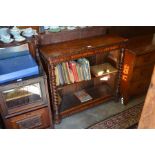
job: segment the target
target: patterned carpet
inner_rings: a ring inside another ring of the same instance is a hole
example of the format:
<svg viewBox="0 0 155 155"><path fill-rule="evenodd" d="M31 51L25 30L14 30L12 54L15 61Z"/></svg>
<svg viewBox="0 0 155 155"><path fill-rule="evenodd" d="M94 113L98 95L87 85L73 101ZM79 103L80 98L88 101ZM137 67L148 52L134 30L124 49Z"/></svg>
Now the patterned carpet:
<svg viewBox="0 0 155 155"><path fill-rule="evenodd" d="M112 116L89 127L88 129L125 129L129 128L132 129L133 127L136 128L136 124L138 124L142 110L143 107L143 103L141 103L139 104L134 106L124 111L123 111L120 113Z"/></svg>

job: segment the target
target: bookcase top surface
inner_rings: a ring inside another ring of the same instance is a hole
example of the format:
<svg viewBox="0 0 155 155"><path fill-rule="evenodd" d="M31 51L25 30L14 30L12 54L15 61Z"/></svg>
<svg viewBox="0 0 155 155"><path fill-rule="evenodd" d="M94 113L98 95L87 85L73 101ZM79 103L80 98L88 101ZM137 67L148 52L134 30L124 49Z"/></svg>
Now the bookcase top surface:
<svg viewBox="0 0 155 155"><path fill-rule="evenodd" d="M105 47L113 45L118 44L124 43L128 41L127 39L117 36L108 35L104 35L104 36L91 37L91 38L80 39L59 43L47 45L40 47L40 51L43 56L48 59L49 58L53 58L53 59L58 57L62 57L66 55L71 55L79 51L84 51L90 49L94 49L100 47Z"/></svg>

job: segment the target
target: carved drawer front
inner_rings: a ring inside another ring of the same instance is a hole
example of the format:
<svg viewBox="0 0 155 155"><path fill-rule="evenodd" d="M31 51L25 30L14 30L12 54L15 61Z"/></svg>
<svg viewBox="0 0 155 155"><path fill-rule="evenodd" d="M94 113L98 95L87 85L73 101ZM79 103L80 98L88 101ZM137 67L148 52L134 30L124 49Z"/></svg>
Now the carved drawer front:
<svg viewBox="0 0 155 155"><path fill-rule="evenodd" d="M136 59L136 63L135 66L137 66L135 67L144 65L149 64L155 62L155 51L153 52L151 52L151 53L139 56L138 55Z"/></svg>
<svg viewBox="0 0 155 155"><path fill-rule="evenodd" d="M34 111L30 112L17 116L7 119L6 124L7 128L23 129L27 129L42 128L46 128L50 127L50 123L49 114L48 108L44 108Z"/></svg>
<svg viewBox="0 0 155 155"><path fill-rule="evenodd" d="M149 86L150 82L150 80L148 79L144 81L141 81L131 82L130 91L129 90L130 94L131 95L136 95L146 92Z"/></svg>
<svg viewBox="0 0 155 155"><path fill-rule="evenodd" d="M154 63L153 65L149 65L140 67L134 69L132 78L131 82L140 81L145 81L147 79L151 79L151 76L153 71Z"/></svg>

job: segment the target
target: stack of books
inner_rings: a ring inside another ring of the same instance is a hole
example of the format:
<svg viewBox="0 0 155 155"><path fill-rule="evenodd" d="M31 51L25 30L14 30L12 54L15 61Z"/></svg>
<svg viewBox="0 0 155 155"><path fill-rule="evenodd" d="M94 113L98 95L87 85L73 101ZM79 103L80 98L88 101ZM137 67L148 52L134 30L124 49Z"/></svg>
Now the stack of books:
<svg viewBox="0 0 155 155"><path fill-rule="evenodd" d="M85 58L81 58L76 61L63 62L63 63L56 65L55 70L56 80L56 84L57 86L67 84L69 84L82 81L85 80L91 80L91 76L90 69L89 61Z"/></svg>

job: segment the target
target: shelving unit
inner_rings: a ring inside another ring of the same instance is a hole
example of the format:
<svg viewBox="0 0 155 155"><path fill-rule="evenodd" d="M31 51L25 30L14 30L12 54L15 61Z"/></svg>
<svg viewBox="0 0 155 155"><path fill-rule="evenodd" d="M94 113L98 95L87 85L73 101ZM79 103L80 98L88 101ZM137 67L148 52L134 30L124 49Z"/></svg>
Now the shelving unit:
<svg viewBox="0 0 155 155"><path fill-rule="evenodd" d="M127 40L123 38L115 36L98 36L82 39L78 39L70 41L42 46L39 49L43 65L47 73L49 81L51 102L53 106L53 110L55 123L60 123L61 119L65 117L75 113L103 103L108 100L113 99L118 101L120 94L120 82L122 74L122 68L124 56L124 50ZM90 67L96 65L102 64L106 62L110 63L112 66L116 68L113 72L106 73L106 74L98 77L92 76L91 80L83 81L61 86L56 86L55 66L60 63L78 59L80 58L88 58L90 65ZM74 94L74 93L83 89L93 98L86 102L82 103ZM115 62L109 57L109 53L113 51L118 53L117 61ZM108 75L110 76L109 80L101 80L101 78Z"/></svg>

